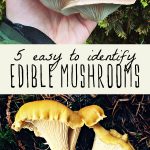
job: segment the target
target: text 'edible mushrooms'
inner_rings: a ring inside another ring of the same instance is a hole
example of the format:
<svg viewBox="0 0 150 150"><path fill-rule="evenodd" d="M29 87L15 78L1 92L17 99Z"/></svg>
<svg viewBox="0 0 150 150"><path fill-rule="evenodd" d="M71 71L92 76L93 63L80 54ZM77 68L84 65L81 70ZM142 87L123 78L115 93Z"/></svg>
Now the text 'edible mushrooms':
<svg viewBox="0 0 150 150"><path fill-rule="evenodd" d="M107 17L107 16L115 11L122 5L129 5L135 3L136 0L40 0L44 5L53 10L61 13L65 15L69 15L77 13L79 13L85 18L92 19L90 20L98 21L102 20Z"/></svg>
<svg viewBox="0 0 150 150"><path fill-rule="evenodd" d="M134 149L128 140L128 138L127 134L122 135L116 131L114 130L112 130L108 131L101 126L97 124L97 125L94 126L93 129L95 133L95 137L93 146L92 150L134 150Z"/></svg>
<svg viewBox="0 0 150 150"><path fill-rule="evenodd" d="M34 131L35 135L39 137L43 137L47 142L52 150L71 150L75 149L76 141L77 141L76 134L78 137L78 133L80 129L83 125L84 124L80 116L75 112L74 112L62 104L56 101L48 100L43 100L41 101L36 101L27 103L22 106L17 113L15 118L15 122L13 123L12 127L15 131L19 131L23 128L26 128L32 131Z"/></svg>

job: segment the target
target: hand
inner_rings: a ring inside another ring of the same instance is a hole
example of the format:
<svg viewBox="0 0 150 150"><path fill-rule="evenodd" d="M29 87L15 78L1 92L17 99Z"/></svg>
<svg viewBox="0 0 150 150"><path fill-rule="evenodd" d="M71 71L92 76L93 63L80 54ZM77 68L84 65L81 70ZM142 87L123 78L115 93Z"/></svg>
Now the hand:
<svg viewBox="0 0 150 150"><path fill-rule="evenodd" d="M40 30L47 35L54 41L59 44L77 44L84 43L94 29L96 27L97 23L89 20L84 19L78 14L73 15L69 16L64 16L47 8L41 4L39 0L7 0L6 3L6 12L8 19L9 19L14 23L21 23L21 24L34 27Z"/></svg>

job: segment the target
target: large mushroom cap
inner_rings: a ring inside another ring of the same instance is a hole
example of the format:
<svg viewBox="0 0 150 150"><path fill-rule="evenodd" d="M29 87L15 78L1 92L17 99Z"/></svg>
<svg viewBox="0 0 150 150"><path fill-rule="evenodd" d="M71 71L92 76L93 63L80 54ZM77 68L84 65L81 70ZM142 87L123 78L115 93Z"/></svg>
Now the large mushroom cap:
<svg viewBox="0 0 150 150"><path fill-rule="evenodd" d="M135 3L136 0L70 0L70 1L66 7L67 8L77 6L87 5L100 4L116 4L129 5Z"/></svg>
<svg viewBox="0 0 150 150"><path fill-rule="evenodd" d="M109 131L105 129L101 126L97 124L97 125L94 126L93 129L95 133L95 138L92 150L104 150L108 149L115 150L134 150L133 146L132 146L128 140L128 138L127 134L122 135L115 130L111 130Z"/></svg>
<svg viewBox="0 0 150 150"><path fill-rule="evenodd" d="M63 12L65 15L69 15L77 12L81 14L82 17L95 21L99 21L104 19L109 15L115 11L122 5L129 5L135 3L136 0L72 0L63 8Z"/></svg>
<svg viewBox="0 0 150 150"><path fill-rule="evenodd" d="M101 120L102 120L106 117L104 113L104 110L100 107L96 105L90 105L92 106L87 106L79 110L79 112L78 112L84 122L86 126L91 127L96 124Z"/></svg>
<svg viewBox="0 0 150 150"><path fill-rule="evenodd" d="M61 13L67 16L72 14L79 13L85 18L87 18L96 21L102 20L108 16L110 14L117 10L120 6L121 5L129 5L135 3L136 0L40 0L43 4L49 8Z"/></svg>
<svg viewBox="0 0 150 150"><path fill-rule="evenodd" d="M79 135L80 129L84 124L84 123L79 115L68 108L64 105L56 101L48 100L43 100L41 101L36 101L27 103L22 106L17 113L15 118L15 122L13 123L12 128L16 131L20 131L22 127L23 128L26 128L34 132L36 136L43 137L47 142L52 150L74 150L76 143L78 135Z"/></svg>
<svg viewBox="0 0 150 150"><path fill-rule="evenodd" d="M56 101L48 100L44 100L40 101L36 101L27 103L22 106L19 110L16 115L14 125L13 123L12 127L15 131L19 131L26 122L29 122L39 120L40 120L59 121L65 124L73 129L78 127L82 127L83 125L83 123L79 115L68 108L64 105Z"/></svg>

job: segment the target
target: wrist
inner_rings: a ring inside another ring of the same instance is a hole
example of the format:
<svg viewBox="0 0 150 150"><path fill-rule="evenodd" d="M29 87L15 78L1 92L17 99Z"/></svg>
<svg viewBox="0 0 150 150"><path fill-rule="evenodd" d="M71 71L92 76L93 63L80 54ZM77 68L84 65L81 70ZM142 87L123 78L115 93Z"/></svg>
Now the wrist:
<svg viewBox="0 0 150 150"><path fill-rule="evenodd" d="M47 13L44 11L47 11L43 5L41 5L39 1L23 0L7 0L6 3L6 16L11 22L21 24L25 26L27 26L35 28L39 30L48 36L49 30L48 32L49 28L48 27L49 21L48 17L45 14ZM13 7L14 6L16 7Z"/></svg>

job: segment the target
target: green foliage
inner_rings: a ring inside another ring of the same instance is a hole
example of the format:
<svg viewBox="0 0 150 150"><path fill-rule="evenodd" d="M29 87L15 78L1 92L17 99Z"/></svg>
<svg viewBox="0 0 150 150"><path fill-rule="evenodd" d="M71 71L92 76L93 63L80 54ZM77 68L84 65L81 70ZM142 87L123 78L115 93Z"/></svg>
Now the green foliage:
<svg viewBox="0 0 150 150"><path fill-rule="evenodd" d="M143 5L144 8L148 6L148 0L140 0L142 5Z"/></svg>
<svg viewBox="0 0 150 150"><path fill-rule="evenodd" d="M96 30L95 30L87 41L87 43L94 44L112 44L131 44L129 43L136 44L136 43L143 44L150 43L150 1L148 0L139 0L141 1L137 1L136 4L128 6L123 6L118 9L118 11L117 11L108 17L104 20L99 22L97 27Z"/></svg>
<svg viewBox="0 0 150 150"><path fill-rule="evenodd" d="M5 0L0 0L0 21L1 21L5 13Z"/></svg>
<svg viewBox="0 0 150 150"><path fill-rule="evenodd" d="M0 130L0 150L5 150L16 149L17 145L16 147L16 142L14 140L14 136L12 132L12 130L7 127L5 130Z"/></svg>

